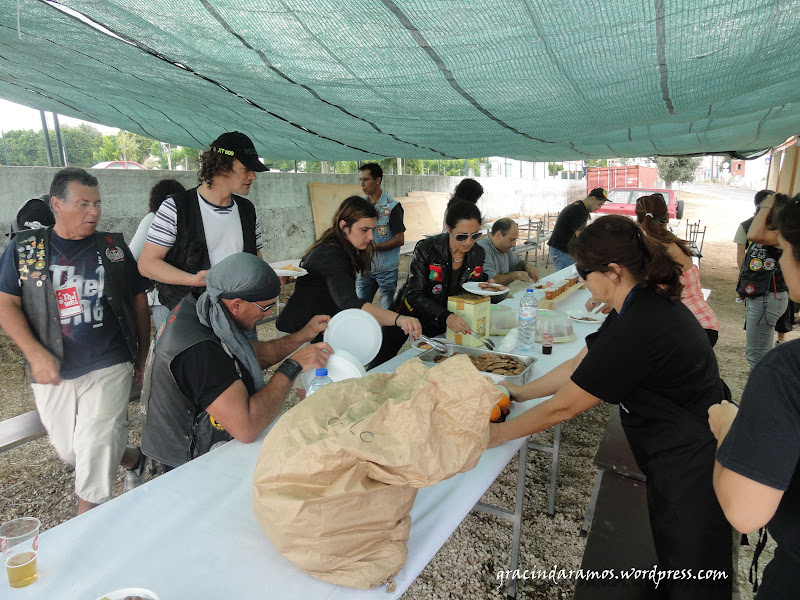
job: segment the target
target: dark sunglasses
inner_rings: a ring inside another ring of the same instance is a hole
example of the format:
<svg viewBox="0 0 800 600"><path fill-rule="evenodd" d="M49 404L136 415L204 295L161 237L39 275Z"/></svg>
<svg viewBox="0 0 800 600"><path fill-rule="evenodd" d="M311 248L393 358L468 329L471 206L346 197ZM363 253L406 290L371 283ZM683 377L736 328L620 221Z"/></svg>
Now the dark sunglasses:
<svg viewBox="0 0 800 600"><path fill-rule="evenodd" d="M476 232L471 234L463 233L455 234L455 239L460 242L466 241L470 237L475 241L476 241L483 236L483 232Z"/></svg>
<svg viewBox="0 0 800 600"><path fill-rule="evenodd" d="M587 277L590 273L600 270L601 269L595 268L591 268L587 269L579 266L576 263L576 270L578 275L585 281ZM611 263L607 263L602 266L606 267Z"/></svg>
<svg viewBox="0 0 800 600"><path fill-rule="evenodd" d="M250 301L247 301L254 305L258 307L262 312L262 313L266 313L276 305L276 302L269 304L265 307L263 307L260 305L254 302Z"/></svg>

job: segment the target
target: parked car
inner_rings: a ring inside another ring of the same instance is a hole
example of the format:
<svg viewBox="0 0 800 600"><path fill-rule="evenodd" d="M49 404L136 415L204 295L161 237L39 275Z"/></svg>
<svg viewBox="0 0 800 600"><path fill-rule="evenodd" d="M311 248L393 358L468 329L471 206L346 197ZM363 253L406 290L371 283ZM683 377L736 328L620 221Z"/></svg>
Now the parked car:
<svg viewBox="0 0 800 600"><path fill-rule="evenodd" d="M104 161L97 164L90 168L97 169L147 169L142 165L133 161Z"/></svg>
<svg viewBox="0 0 800 600"><path fill-rule="evenodd" d="M635 217L635 208L636 200L640 197L657 193L661 194L665 199L667 203L669 215L671 219L682 219L684 208L684 200L676 200L675 191L668 189L638 188L621 188L607 190L609 200L601 207L596 212L596 214L618 214Z"/></svg>

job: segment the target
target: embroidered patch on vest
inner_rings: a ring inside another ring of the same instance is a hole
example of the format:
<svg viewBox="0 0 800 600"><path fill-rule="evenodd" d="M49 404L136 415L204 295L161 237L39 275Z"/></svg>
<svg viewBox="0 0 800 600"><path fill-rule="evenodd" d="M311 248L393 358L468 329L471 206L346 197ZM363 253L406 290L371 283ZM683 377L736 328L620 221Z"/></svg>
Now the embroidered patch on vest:
<svg viewBox="0 0 800 600"><path fill-rule="evenodd" d="M388 227L386 225L382 225L377 228L378 230L378 234L379 236L383 236L387 235L388 231Z"/></svg>
<svg viewBox="0 0 800 600"><path fill-rule="evenodd" d="M776 265L776 261L772 258L768 258L763 262L764 269L769 270L774 270L774 269Z"/></svg>
<svg viewBox="0 0 800 600"><path fill-rule="evenodd" d="M440 294L443 288L442 284L436 284L432 289L432 293L435 294Z"/></svg>
<svg viewBox="0 0 800 600"><path fill-rule="evenodd" d="M106 249L105 253L108 259L112 262L120 262L124 260L124 253L120 248L115 246L116 247L110 247Z"/></svg>
<svg viewBox="0 0 800 600"><path fill-rule="evenodd" d="M750 261L749 266L750 270L753 271L757 271L761 269L763 265L763 263L760 259L756 258L755 258Z"/></svg>
<svg viewBox="0 0 800 600"><path fill-rule="evenodd" d="M442 268L440 265L430 264L429 267L430 272L429 273L429 279L434 281L441 282L444 280Z"/></svg>

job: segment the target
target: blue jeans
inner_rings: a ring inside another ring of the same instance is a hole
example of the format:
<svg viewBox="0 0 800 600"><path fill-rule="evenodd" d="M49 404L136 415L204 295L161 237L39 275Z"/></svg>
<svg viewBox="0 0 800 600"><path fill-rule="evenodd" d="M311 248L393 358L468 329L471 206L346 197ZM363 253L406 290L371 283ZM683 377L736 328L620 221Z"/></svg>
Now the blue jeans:
<svg viewBox="0 0 800 600"><path fill-rule="evenodd" d="M356 285L357 296L362 299L372 302L377 291L380 289L380 307L386 309L390 308L396 291L398 279L398 269L381 272L373 274L371 271L365 271L360 274L357 280Z"/></svg>
<svg viewBox="0 0 800 600"><path fill-rule="evenodd" d="M774 346L775 328L776 324L786 310L788 303L788 292L775 293L771 292L763 296L750 297L746 299L746 341L745 356L752 370L759 361Z"/></svg>
<svg viewBox="0 0 800 600"><path fill-rule="evenodd" d="M551 246L549 252L550 257L553 261L554 266L556 271L563 269L574 264L574 260L570 254L561 250Z"/></svg>

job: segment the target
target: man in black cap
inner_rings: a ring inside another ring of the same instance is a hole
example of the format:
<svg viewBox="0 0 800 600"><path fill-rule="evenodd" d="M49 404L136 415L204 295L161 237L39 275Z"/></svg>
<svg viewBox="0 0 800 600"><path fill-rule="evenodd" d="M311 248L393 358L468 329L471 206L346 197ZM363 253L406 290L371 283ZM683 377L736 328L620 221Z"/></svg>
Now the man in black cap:
<svg viewBox="0 0 800 600"><path fill-rule="evenodd" d="M269 170L259 161L256 149L249 137L239 132L230 132L220 136L199 156L198 187L168 197L159 208L151 226L138 262L140 272L156 282L161 303L171 309L188 293L201 294L205 287L205 276L209 268L233 253L246 252L261 257L262 236L259 222L254 205L245 198L256 178L256 173Z"/></svg>
<svg viewBox="0 0 800 600"><path fill-rule="evenodd" d="M558 216L548 243L550 247L550 254L556 270L560 270L575 263L569 253L569 245L578 230L586 224L590 214L602 206L608 199L606 191L602 188L594 188L585 199L573 203L562 209Z"/></svg>
<svg viewBox="0 0 800 600"><path fill-rule="evenodd" d="M155 347L155 356L148 374L150 385L149 398L142 398L148 409L142 428L142 453L169 467L177 467L207 452L217 444L234 439L247 443L254 441L278 415L296 377L303 371L325 367L332 349L325 342L310 345L298 350L301 345L312 340L327 327L330 317L326 315L314 316L303 329L293 334L266 342L249 342L243 334L269 313L280 291L280 282L271 267L253 255L239 253L227 257L209 270L206 279L207 290L197 299L189 293L173 310ZM280 363L269 382L265 383L262 369Z"/></svg>

